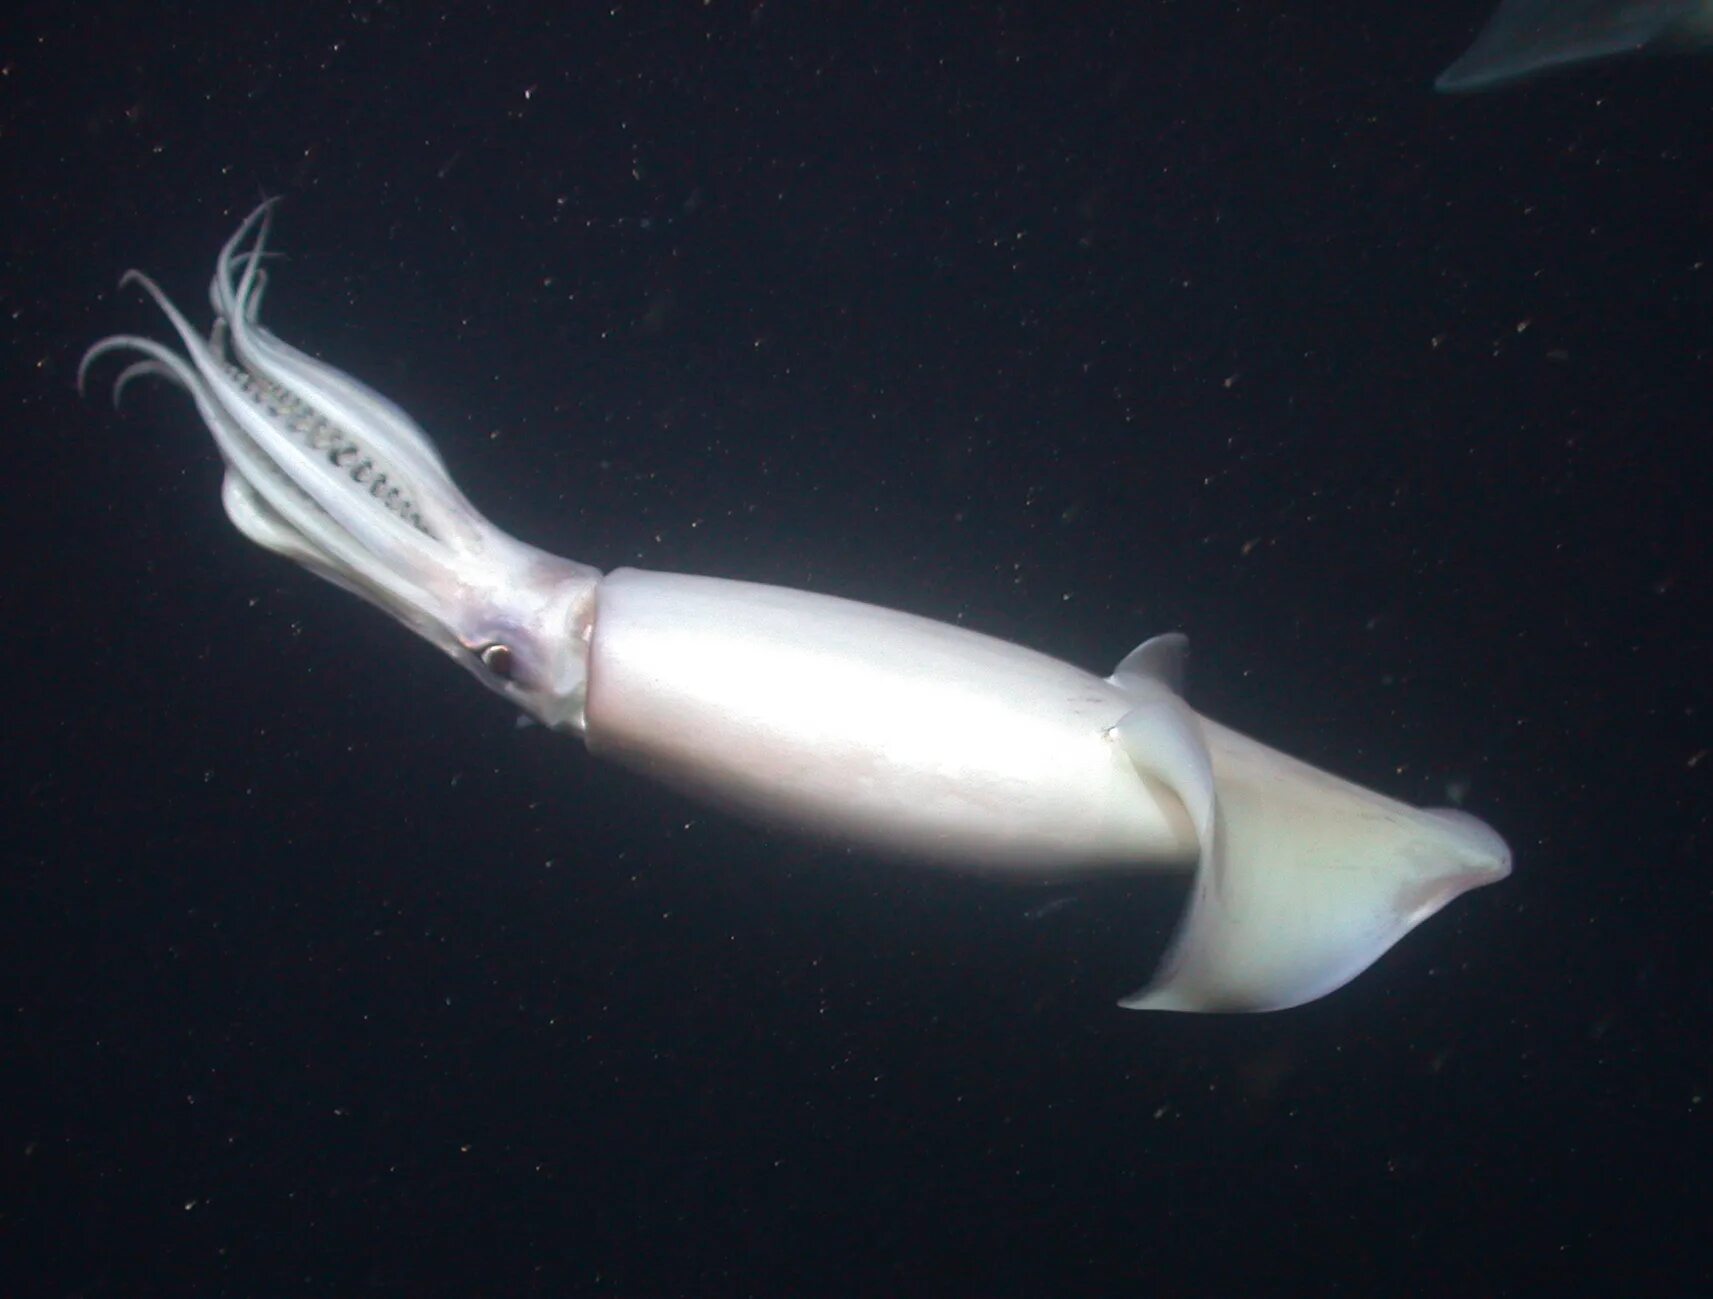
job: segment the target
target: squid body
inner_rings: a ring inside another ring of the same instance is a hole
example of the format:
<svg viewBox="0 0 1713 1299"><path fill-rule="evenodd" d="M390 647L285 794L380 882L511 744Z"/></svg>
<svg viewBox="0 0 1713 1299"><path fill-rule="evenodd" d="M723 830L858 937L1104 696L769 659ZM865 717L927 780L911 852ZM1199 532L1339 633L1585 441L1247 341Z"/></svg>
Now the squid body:
<svg viewBox="0 0 1713 1299"><path fill-rule="evenodd" d="M609 573L529 547L488 523L454 485L430 440L401 409L351 377L283 342L258 322L271 204L251 214L220 252L210 290L215 323L205 339L146 275L127 273L166 313L183 351L139 335L109 336L87 352L78 379L106 353L133 353L114 390L142 374L170 378L189 392L224 461L223 506L245 536L383 608L543 724L582 735L591 750L753 819L851 841L934 865L1041 881L1102 872L1195 871L1188 910L1155 979L1121 1005L1186 1011L1267 1010L1301 1004L1343 985L1454 896L1507 874L1511 854L1492 829L1460 811L1415 809L1309 766L1194 713L1178 695L1183 638L1169 634L1144 643L1105 677L969 629L831 596L709 577L626 569Z"/></svg>

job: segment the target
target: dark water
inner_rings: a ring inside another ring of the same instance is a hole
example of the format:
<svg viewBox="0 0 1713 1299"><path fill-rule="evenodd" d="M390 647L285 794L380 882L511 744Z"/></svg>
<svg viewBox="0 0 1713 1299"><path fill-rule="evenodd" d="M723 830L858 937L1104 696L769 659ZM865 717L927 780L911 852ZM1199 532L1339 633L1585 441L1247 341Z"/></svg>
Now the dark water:
<svg viewBox="0 0 1713 1299"><path fill-rule="evenodd" d="M717 2L704 5L37 6L10 19L4 47L7 735L0 945L0 1293L9 1296L1439 1295L1698 1294L1713 1286L1704 1201L1713 1077L1706 514L1713 291L1713 64L1641 61L1457 102L1430 89L1485 15L1483 5L1152 3L961 7ZM1460 793L1515 846L1516 875L1457 902L1349 988L1304 1010L1263 1018L1169 1018L1116 1011L1161 950L1175 897L1144 883L1057 898L929 875L731 825L532 728L386 619L237 538L219 510L217 457L181 394L140 387L123 418L73 392L75 359L100 334L161 326L115 277L139 264L198 309L217 245L261 194L284 194L268 319L417 414L476 503L516 534L603 567L634 563L807 585L967 622L1104 670L1148 633L1189 632L1196 706L1281 747L1414 802Z"/></svg>

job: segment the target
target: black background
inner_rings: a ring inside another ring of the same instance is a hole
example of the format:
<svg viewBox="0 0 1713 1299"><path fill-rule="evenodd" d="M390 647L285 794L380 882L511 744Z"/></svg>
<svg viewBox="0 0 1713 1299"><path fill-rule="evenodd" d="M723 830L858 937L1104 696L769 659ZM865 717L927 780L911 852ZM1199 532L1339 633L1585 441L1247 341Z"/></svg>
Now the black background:
<svg viewBox="0 0 1713 1299"><path fill-rule="evenodd" d="M1497 95L1449 100L1429 88L1485 16L1485 4L1167 2L1082 5L711 4L37 5L5 19L3 150L5 855L0 898L0 1293L10 1296L1411 1294L1708 1293L1709 940L1706 497L1713 280L1713 79L1697 60L1620 62ZM1289 751L1412 801L1442 804L1453 786L1514 845L1514 877L1458 901L1346 990L1298 1012L1236 1019L1126 1014L1111 1003L1147 978L1177 899L1148 881L1058 896L922 873L732 825L533 728L387 619L240 540L217 505L218 459L182 393L143 385L120 416L72 387L79 353L106 332L165 329L117 274L146 267L199 319L216 247L263 194L283 194L269 323L395 398L435 435L461 485L504 528L573 558L781 581L960 620L1103 670L1148 633L1189 632L1196 706Z"/></svg>

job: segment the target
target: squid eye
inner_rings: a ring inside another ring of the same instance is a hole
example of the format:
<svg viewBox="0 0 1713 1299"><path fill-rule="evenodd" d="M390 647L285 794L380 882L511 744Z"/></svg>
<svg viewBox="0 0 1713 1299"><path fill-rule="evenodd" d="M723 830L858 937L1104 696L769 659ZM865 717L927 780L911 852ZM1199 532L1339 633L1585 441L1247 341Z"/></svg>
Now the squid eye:
<svg viewBox="0 0 1713 1299"><path fill-rule="evenodd" d="M489 645L480 651L478 656L485 669L494 676L502 680L511 680L517 665L514 653L508 646L498 643Z"/></svg>

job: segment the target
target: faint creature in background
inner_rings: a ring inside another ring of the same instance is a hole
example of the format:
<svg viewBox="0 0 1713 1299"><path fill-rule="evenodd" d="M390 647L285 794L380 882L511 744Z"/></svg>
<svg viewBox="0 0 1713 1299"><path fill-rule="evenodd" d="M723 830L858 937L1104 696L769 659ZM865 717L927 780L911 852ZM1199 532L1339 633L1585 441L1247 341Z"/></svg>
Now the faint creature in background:
<svg viewBox="0 0 1713 1299"><path fill-rule="evenodd" d="M1436 79L1435 88L1444 93L1470 93L1500 88L1551 71L1618 55L1647 52L1691 51L1713 45L1713 0L1504 0L1468 50Z"/></svg>
<svg viewBox="0 0 1713 1299"><path fill-rule="evenodd" d="M1025 911L1022 918L1027 922L1037 922L1056 914L1076 904L1080 899L1074 894L1056 896Z"/></svg>

